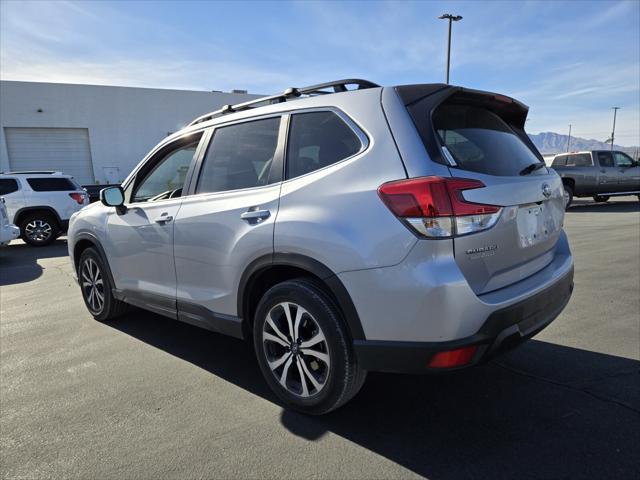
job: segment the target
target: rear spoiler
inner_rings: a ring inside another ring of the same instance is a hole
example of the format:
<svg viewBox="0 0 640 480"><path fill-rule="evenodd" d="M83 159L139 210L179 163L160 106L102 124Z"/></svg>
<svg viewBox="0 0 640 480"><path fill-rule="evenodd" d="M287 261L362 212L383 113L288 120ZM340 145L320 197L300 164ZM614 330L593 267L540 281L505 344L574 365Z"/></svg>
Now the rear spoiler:
<svg viewBox="0 0 640 480"><path fill-rule="evenodd" d="M439 148L435 148L439 143L431 121L431 116L434 110L445 101L449 103L472 104L485 108L493 112L503 119L529 148L543 161L543 158L524 130L529 108L526 104L505 95L443 84L418 84L414 85L395 86L395 90L407 109L424 143L431 158L443 164L448 165Z"/></svg>

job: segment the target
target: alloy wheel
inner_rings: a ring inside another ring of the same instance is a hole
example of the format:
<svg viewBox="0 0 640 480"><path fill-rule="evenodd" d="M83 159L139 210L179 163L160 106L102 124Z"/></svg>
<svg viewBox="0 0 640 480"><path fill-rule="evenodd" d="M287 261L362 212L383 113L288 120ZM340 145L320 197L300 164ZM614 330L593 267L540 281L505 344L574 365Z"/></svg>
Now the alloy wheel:
<svg viewBox="0 0 640 480"><path fill-rule="evenodd" d="M100 313L104 306L104 285L102 275L97 263L91 258L87 258L83 264L81 275L82 288L85 298L93 313Z"/></svg>
<svg viewBox="0 0 640 480"><path fill-rule="evenodd" d="M45 220L39 220L35 219L28 223L25 228L25 233L28 239L35 242L44 242L48 240L51 236L53 231L52 226Z"/></svg>
<svg viewBox="0 0 640 480"><path fill-rule="evenodd" d="M289 393L302 397L310 397L316 395L323 389L327 382L331 366L331 362L327 340L319 324L310 313L301 306L291 302L283 302L274 306L267 314L262 331L262 341L264 353L271 371L277 380Z"/></svg>

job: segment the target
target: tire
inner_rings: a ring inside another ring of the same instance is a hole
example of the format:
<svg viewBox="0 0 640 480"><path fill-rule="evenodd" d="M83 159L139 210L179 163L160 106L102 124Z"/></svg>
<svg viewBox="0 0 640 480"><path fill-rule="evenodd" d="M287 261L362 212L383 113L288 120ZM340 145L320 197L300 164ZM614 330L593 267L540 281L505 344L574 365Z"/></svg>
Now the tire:
<svg viewBox="0 0 640 480"><path fill-rule="evenodd" d="M50 244L56 239L59 234L60 228L56 219L51 213L45 212L34 212L26 215L20 224L20 228L21 238L28 244L32 246L45 246Z"/></svg>
<svg viewBox="0 0 640 480"><path fill-rule="evenodd" d="M565 210L566 210L570 207L573 200L574 193L573 192L573 188L569 185L565 184L563 185L564 189L564 196Z"/></svg>
<svg viewBox="0 0 640 480"><path fill-rule="evenodd" d="M605 196L595 195L594 197L593 195L593 200L598 203L602 203L607 202L610 198L610 196Z"/></svg>
<svg viewBox="0 0 640 480"><path fill-rule="evenodd" d="M319 415L335 410L352 398L361 388L366 378L366 372L359 368L344 321L339 310L320 284L308 279L301 278L277 284L265 293L257 306L253 327L254 348L261 370L269 386L286 406L306 414ZM289 309L289 323L286 313Z"/></svg>
<svg viewBox="0 0 640 480"><path fill-rule="evenodd" d="M99 253L93 248L88 248L81 253L78 268L78 277L83 299L87 308L93 317L99 321L109 321L117 318L130 310L129 305L114 298L112 292L113 285L111 283L105 263ZM90 292L95 289L93 294Z"/></svg>

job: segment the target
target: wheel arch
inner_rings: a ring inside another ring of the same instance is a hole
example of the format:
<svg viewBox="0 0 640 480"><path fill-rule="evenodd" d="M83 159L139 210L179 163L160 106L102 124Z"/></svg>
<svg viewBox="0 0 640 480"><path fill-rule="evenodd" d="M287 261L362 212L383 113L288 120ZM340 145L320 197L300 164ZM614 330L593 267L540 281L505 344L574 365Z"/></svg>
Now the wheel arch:
<svg viewBox="0 0 640 480"><path fill-rule="evenodd" d="M90 233L83 232L76 235L73 250L73 261L76 274L78 274L79 261L82 254L87 248L95 248L104 263L109 280L111 285L115 288L115 283L105 251L97 237Z"/></svg>
<svg viewBox="0 0 640 480"><path fill-rule="evenodd" d="M60 217L55 209L49 206L41 205L43 206L32 206L24 207L20 209L16 212L14 216L13 223L19 226L23 220L25 216L31 213L43 211L53 215L59 227L62 227L62 221Z"/></svg>
<svg viewBox="0 0 640 480"><path fill-rule="evenodd" d="M320 282L341 312L352 340L365 340L363 328L354 304L347 290L335 273L322 263L312 258L298 254L275 253L275 254L262 256L250 263L242 274L238 289L237 308L238 316L243 318L243 327L245 331L245 338L251 338L250 332L256 307L263 294L275 284L295 278L304 277L310 277Z"/></svg>

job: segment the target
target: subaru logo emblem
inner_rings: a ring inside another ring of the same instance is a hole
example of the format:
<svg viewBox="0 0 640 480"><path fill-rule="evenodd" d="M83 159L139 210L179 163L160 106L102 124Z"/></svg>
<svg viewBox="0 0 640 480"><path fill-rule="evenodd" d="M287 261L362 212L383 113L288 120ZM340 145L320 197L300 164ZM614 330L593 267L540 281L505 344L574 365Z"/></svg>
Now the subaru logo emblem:
<svg viewBox="0 0 640 480"><path fill-rule="evenodd" d="M544 183L542 186L542 192L545 197L548 198L551 196L552 192L551 188L548 183Z"/></svg>

